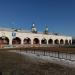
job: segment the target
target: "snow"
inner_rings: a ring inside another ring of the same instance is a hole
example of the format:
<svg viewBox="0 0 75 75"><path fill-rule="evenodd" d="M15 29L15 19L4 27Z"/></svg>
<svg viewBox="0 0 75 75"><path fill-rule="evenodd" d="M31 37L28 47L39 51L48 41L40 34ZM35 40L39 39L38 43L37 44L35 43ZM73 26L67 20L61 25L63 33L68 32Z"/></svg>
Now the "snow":
<svg viewBox="0 0 75 75"><path fill-rule="evenodd" d="M9 52L15 52L15 53L18 53L24 56L28 56L36 60L40 60L40 59L46 61L46 62L56 63L56 64L64 65L69 67L74 67L75 68L75 61L74 60L75 60L75 55L72 55L72 57L71 57L73 59L73 61L67 60L66 59L59 59L59 58L56 58L57 57L57 53L54 54L52 53L50 54L49 53L46 53L46 56L43 55L42 52L37 52L34 54L33 52L31 52L30 51L26 53L26 51L19 51L19 50L9 50ZM67 55L67 59L69 59L70 57L69 55ZM62 54L60 53L60 58L62 58ZM65 53L63 55L64 58L66 57ZM51 55L55 55L56 57L52 57ZM56 54L56 55L55 54ZM50 55L50 56L49 55ZM73 57L73 58L72 57Z"/></svg>

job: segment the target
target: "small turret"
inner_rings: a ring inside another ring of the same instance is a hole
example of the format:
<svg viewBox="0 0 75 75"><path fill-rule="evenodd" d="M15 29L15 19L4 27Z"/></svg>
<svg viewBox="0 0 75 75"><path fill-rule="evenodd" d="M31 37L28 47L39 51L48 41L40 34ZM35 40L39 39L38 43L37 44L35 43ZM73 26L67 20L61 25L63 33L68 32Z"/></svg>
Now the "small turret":
<svg viewBox="0 0 75 75"><path fill-rule="evenodd" d="M35 25L36 24L32 24L32 33L37 33L37 31Z"/></svg>
<svg viewBox="0 0 75 75"><path fill-rule="evenodd" d="M44 33L47 34L48 34L48 27L49 26L45 25L45 29Z"/></svg>

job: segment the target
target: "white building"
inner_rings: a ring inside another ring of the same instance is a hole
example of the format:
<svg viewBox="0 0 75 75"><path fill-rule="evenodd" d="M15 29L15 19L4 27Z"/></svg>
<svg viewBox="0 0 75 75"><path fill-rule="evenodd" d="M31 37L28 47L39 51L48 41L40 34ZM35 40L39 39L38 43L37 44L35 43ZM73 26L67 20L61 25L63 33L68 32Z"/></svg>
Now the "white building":
<svg viewBox="0 0 75 75"><path fill-rule="evenodd" d="M72 37L68 36L57 35L48 33L48 28L46 28L45 31L45 33L38 33L37 30L36 31L34 24L32 27L32 31L31 32L22 30L12 29L0 28L0 44L10 44L8 45L17 44L37 44L42 45L40 44L54 45L63 45L67 44L68 45L72 44ZM47 29L47 32L46 30Z"/></svg>

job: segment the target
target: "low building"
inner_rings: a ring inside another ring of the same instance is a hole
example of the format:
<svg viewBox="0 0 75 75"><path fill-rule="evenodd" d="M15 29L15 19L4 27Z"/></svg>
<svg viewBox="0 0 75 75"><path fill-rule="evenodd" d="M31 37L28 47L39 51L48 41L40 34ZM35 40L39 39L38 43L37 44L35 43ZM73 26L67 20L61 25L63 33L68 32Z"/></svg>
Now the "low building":
<svg viewBox="0 0 75 75"><path fill-rule="evenodd" d="M48 33L48 27L47 29L46 27L47 31L45 29L45 33L40 33L36 31L38 30L36 30L34 25L33 24L32 29L31 31L20 30L16 29L12 29L0 28L0 44L7 44L11 45L16 44L22 44L23 45L30 44L34 45L32 44L37 44L42 45L40 44L51 45L66 45L64 44L68 45L71 45L72 43L72 37L70 36L65 36L56 34Z"/></svg>

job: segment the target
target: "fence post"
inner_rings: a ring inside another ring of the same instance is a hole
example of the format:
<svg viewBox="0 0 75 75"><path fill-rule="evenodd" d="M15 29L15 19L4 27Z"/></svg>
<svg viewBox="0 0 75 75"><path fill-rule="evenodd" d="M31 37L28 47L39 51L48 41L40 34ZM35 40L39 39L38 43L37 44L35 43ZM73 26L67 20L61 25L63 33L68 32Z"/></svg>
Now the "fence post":
<svg viewBox="0 0 75 75"><path fill-rule="evenodd" d="M44 51L44 57L45 55L45 49Z"/></svg>
<svg viewBox="0 0 75 75"><path fill-rule="evenodd" d="M49 55L51 58L51 51L49 51Z"/></svg>
<svg viewBox="0 0 75 75"><path fill-rule="evenodd" d="M66 61L67 59L67 51L66 53Z"/></svg>
<svg viewBox="0 0 75 75"><path fill-rule="evenodd" d="M35 53L35 48L34 50L34 55Z"/></svg>
<svg viewBox="0 0 75 75"><path fill-rule="evenodd" d="M63 51L62 53L62 60L63 58Z"/></svg>
<svg viewBox="0 0 75 75"><path fill-rule="evenodd" d="M71 52L70 54L70 62L71 60Z"/></svg>
<svg viewBox="0 0 75 75"><path fill-rule="evenodd" d="M58 59L59 57L59 50L58 52Z"/></svg>
<svg viewBox="0 0 75 75"><path fill-rule="evenodd" d="M27 50L26 48L26 52L27 54Z"/></svg>

